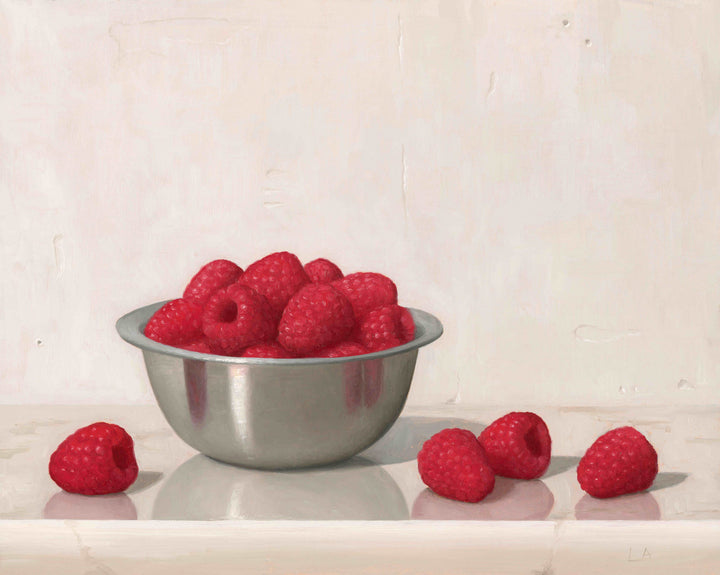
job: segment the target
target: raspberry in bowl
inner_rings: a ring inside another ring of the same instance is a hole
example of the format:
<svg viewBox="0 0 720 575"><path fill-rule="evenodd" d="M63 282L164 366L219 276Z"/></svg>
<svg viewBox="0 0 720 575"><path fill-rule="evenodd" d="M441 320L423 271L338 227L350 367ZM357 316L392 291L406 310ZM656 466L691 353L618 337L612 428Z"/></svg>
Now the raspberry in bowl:
<svg viewBox="0 0 720 575"><path fill-rule="evenodd" d="M243 268L226 259L208 263L193 277L183 297L140 307L119 319L116 326L121 338L142 351L151 387L166 420L181 439L205 455L224 462L259 469L288 469L332 464L356 455L377 441L392 426L405 405L420 348L440 338L443 329L439 319L422 310L400 306L393 281L373 272L360 272L339 278L340 268L328 260L305 267L293 253L277 251Z"/></svg>

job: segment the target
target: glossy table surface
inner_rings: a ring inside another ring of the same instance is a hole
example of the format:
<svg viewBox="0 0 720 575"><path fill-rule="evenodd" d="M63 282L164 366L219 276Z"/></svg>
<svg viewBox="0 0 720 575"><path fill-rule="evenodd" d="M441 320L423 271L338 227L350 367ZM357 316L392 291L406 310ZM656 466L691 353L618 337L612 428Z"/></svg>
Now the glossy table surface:
<svg viewBox="0 0 720 575"><path fill-rule="evenodd" d="M537 481L498 479L492 494L476 505L442 499L424 487L417 472L416 455L424 440L445 427L461 427L479 433L486 424L510 410L503 407L468 408L449 405L432 408L407 408L386 436L360 455L338 466L286 472L257 471L221 464L197 453L177 438L156 406L0 406L0 573L66 573L93 571L100 573L178 573L198 561L223 574L242 564L248 572L381 572L385 568L399 572L456 573L576 573L605 573L720 572L720 410L713 407L660 407L604 408L514 406L539 413L547 423L553 439L553 460L547 473ZM62 492L49 477L46 464L54 448L73 430L101 419L122 425L134 438L140 471L139 479L123 494L88 497ZM645 434L659 453L660 473L648 492L598 501L584 494L575 480L575 466L587 447L603 432L622 425L633 425Z"/></svg>

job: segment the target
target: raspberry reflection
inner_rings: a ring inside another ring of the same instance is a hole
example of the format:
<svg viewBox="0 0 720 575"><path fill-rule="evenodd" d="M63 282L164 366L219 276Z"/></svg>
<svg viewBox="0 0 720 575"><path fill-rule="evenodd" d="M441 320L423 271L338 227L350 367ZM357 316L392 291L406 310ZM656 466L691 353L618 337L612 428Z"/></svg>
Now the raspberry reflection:
<svg viewBox="0 0 720 575"><path fill-rule="evenodd" d="M526 520L544 520L549 516L554 504L554 495L541 480L520 480L496 477L495 487L487 497L478 503L467 503L444 498L427 489L423 490L414 501L411 518L423 520Z"/></svg>
<svg viewBox="0 0 720 575"><path fill-rule="evenodd" d="M132 500L124 493L119 493L107 495L98 495L88 496L61 491L50 498L44 508L43 515L45 519L97 520L137 520L137 512Z"/></svg>
<svg viewBox="0 0 720 575"><path fill-rule="evenodd" d="M661 516L661 510L655 498L648 491L605 499L599 499L586 494L577 503L575 509L575 517L579 520L659 520Z"/></svg>

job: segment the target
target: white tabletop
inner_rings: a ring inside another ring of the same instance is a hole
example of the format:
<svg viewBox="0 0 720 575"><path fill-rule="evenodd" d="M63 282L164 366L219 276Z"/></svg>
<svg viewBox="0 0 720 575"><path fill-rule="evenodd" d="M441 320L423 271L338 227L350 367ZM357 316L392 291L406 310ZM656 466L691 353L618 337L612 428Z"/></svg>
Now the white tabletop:
<svg viewBox="0 0 720 575"><path fill-rule="evenodd" d="M388 434L360 456L334 467L290 472L255 471L221 464L197 453L174 434L156 406L0 406L0 572L5 573L125 573L177 573L196 564L212 566L214 573L230 572L241 563L245 572L458 573L665 573L720 573L720 411L716 408L581 408L517 407L535 411L547 421L553 440L553 461L540 481L498 479L493 493L477 505L443 499L426 489L417 474L416 455L424 440L444 427L461 427L477 431L510 408L471 409L451 405L434 408L407 408ZM134 437L140 472L137 482L123 494L89 497L65 493L52 482L46 470L49 456L62 439L79 427L101 420L120 424ZM647 436L659 453L660 473L649 492L598 501L582 493L575 477L575 466L586 448L603 432L620 425L634 425Z"/></svg>

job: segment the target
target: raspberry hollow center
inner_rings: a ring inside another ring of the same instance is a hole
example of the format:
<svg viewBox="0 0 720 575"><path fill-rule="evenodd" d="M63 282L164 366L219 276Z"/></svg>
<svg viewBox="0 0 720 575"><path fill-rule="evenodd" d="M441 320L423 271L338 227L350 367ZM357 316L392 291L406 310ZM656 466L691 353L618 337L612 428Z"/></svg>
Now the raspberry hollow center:
<svg viewBox="0 0 720 575"><path fill-rule="evenodd" d="M236 303L231 300L226 301L228 302L224 302L221 308L218 312L217 321L224 323L231 323L235 321L237 317L238 312L238 308Z"/></svg>
<svg viewBox="0 0 720 575"><path fill-rule="evenodd" d="M539 457L542 453L542 448L537 426L533 426L530 430L528 430L524 437L527 448L534 457Z"/></svg>
<svg viewBox="0 0 720 575"><path fill-rule="evenodd" d="M112 448L112 455L116 466L120 469L124 469L128 467L132 463L131 451L123 446L119 445Z"/></svg>

